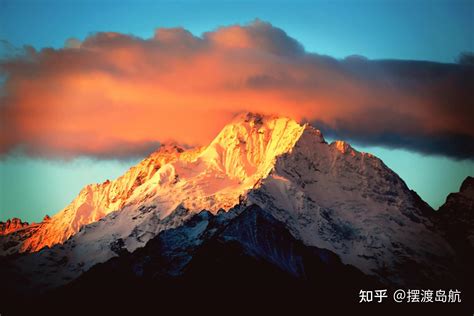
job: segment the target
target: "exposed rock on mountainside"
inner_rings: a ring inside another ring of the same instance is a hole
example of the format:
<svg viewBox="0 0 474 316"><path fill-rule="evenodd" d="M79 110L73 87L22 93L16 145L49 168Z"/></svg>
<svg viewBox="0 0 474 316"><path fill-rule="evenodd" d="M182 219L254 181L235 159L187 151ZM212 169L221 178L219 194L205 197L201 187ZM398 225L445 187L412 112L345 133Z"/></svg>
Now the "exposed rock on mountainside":
<svg viewBox="0 0 474 316"><path fill-rule="evenodd" d="M17 218L13 218L11 219L10 219L5 222L0 222L0 235L6 235L21 229L30 225L29 224L28 222L23 222L19 219Z"/></svg>
<svg viewBox="0 0 474 316"><path fill-rule="evenodd" d="M437 224L440 229L453 246L457 252L458 256L465 257L470 263L474 264L474 178L469 176L463 182L458 193L450 193L445 202L436 213L434 217Z"/></svg>

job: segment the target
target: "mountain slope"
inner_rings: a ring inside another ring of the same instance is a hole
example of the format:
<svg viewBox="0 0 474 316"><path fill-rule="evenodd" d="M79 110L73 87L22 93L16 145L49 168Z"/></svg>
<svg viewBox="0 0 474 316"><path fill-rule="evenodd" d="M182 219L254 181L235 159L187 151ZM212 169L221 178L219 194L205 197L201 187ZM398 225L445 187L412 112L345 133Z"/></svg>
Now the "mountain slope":
<svg viewBox="0 0 474 316"><path fill-rule="evenodd" d="M450 193L445 202L436 213L438 221L438 223L452 241L455 244L459 247L465 248L466 252L474 252L474 178L469 176L463 182L458 193Z"/></svg>
<svg viewBox="0 0 474 316"><path fill-rule="evenodd" d="M29 236L20 236L21 242L13 249L9 248L3 250L9 253L16 252L37 251L44 247L48 247L63 242L79 231L82 226L99 220L106 215L125 206L128 200L135 190L138 187L152 177L161 166L168 163L179 159L184 150L177 146L162 146L158 151L152 154L141 162L136 166L129 169L124 175L113 181L106 181L100 184L95 184L89 185L82 189L78 196L65 208L48 220L41 223L34 233ZM192 153L186 155L185 159L192 155ZM0 248L0 255L3 253Z"/></svg>
<svg viewBox="0 0 474 316"><path fill-rule="evenodd" d="M0 247L11 253L17 251L36 251L45 246L54 247L26 255L7 258L4 273L14 272L28 279L29 291L39 291L64 285L77 278L97 264L139 250L155 237L183 226L204 210L219 215L224 221L216 223L215 230L219 230L229 221L236 226L227 228L243 243L249 255L284 270L290 274L299 275L299 268L273 244L272 248L254 248L254 236L240 236L239 222L233 220L244 209L256 205L285 227L293 237L307 247L321 249L334 254L343 265L349 265L387 285L424 286L445 284L456 280L453 263L454 250L437 230L431 219L432 210L392 171L374 156L356 151L342 140L328 145L319 131L308 125L301 126L291 119L248 114L227 125L209 145L200 149L186 150L176 147L160 149L117 180L87 187L81 193L66 209L59 213L14 247L5 247L5 241L10 234L0 238ZM208 226L200 226L187 237L174 239L170 251L165 254L175 268L174 275L179 276L188 262L194 259L187 251L200 242L199 233ZM171 260L177 257L182 259L181 263ZM182 253L172 249L184 249ZM259 239L259 245L266 244Z"/></svg>
<svg viewBox="0 0 474 316"><path fill-rule="evenodd" d="M463 269L463 274L465 277L466 283L474 281L474 272L472 268L474 264L474 178L469 176L463 181L459 192L449 194L445 202L433 216L438 229L450 243L456 252L456 258L460 263Z"/></svg>
<svg viewBox="0 0 474 316"><path fill-rule="evenodd" d="M326 250L306 246L292 236L284 224L278 221L269 213L254 205L238 211L234 217L229 217L222 213L215 215L209 212L202 212L193 216L189 221L177 228L164 231L154 238L144 247L132 253L128 253L93 268L69 286L61 288L58 292L68 296L74 295L68 292L128 293L140 296L149 292L155 295L159 293L189 291L196 294L202 287L220 289L225 295L241 293L260 295L282 292L285 287L294 289L311 291L311 295L326 293L325 297L329 299L329 293L350 296L361 286L377 286L377 282L365 276L353 267L342 264L336 255ZM343 278L348 282L343 285L327 282L338 277Z"/></svg>
<svg viewBox="0 0 474 316"><path fill-rule="evenodd" d="M453 255L452 247L443 239L428 216L432 211L413 191L409 190L405 183L379 159L369 154L357 152L344 142L337 142L327 145L318 130L307 127L290 154L286 154L279 158L271 174L263 180L260 187L249 194L249 202L257 204L269 211L278 219L287 224L294 235L308 245L328 249L338 254L344 263L354 265L367 274L376 275L387 283L406 283L408 279L413 284L425 283L430 279L451 278L450 259ZM439 274L436 278L433 273Z"/></svg>
<svg viewBox="0 0 474 316"><path fill-rule="evenodd" d="M308 247L290 233L286 225L258 206L254 205L241 209L235 209L214 215L205 211L193 215L181 226L163 231L153 238L143 247L131 253L123 251L118 257L97 265L69 284L39 295L36 291L24 299L32 308L32 312L60 312L77 303L77 297L100 297L102 304L85 300L81 305L81 309L90 313L125 313L124 308L134 307L132 312L151 309L168 310L174 313L202 311L208 313L212 310L221 311L220 308L245 311L259 309L264 312L281 313L284 309L291 313L303 313L311 309L347 312L348 308L352 311L363 312L367 315L379 315L389 310L396 313L417 311L434 315L450 313L464 314L471 311L467 300L460 304L394 304L387 298L383 304L358 304L357 293L362 289L387 288L373 277L368 277L352 266L343 264L336 253L315 247ZM4 296L10 302L16 302L14 297L10 300L11 292ZM15 315L15 309L10 312L9 308L17 305L8 305L5 311Z"/></svg>
<svg viewBox="0 0 474 316"><path fill-rule="evenodd" d="M248 114L225 127L208 147L187 151L177 146L163 146L156 152L115 180L86 186L72 202L63 210L55 215L32 235L25 239L15 249L8 249L7 253L31 251L37 251L44 247L62 243L80 230L82 226L96 222L111 212L154 199L156 203L162 204L160 217L164 217L182 202L191 210L209 209L215 212L221 208L228 208L238 203L239 196L254 185L257 180L265 176L271 168L275 157L290 150L303 128L295 122L285 118L275 118L264 120L261 116ZM0 248L0 255L5 253ZM172 195L173 199L165 198Z"/></svg>

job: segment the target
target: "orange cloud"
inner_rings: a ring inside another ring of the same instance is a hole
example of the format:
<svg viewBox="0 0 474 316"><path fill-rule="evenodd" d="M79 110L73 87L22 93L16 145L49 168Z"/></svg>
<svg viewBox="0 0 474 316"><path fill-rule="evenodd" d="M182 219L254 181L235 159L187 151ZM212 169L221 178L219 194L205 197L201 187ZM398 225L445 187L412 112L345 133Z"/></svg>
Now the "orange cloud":
<svg viewBox="0 0 474 316"><path fill-rule="evenodd" d="M32 155L71 157L82 155L102 157L118 157L143 154L163 141L172 140L192 145L209 142L232 116L243 111L250 111L289 116L299 120L313 121L327 131L360 141L382 145L406 147L424 152L445 154L461 158L473 158L474 131L472 98L468 97L469 86L473 86L473 67L469 66L403 61L372 61L361 58L335 59L305 52L302 46L282 30L258 20L248 25L224 27L197 37L182 28L157 29L153 38L143 39L117 33L98 33L80 42L75 39L68 40L64 49L26 50L22 56L11 57L0 62L0 71L6 78L0 100L0 154L19 148ZM457 138L459 144L443 149L443 145Z"/></svg>

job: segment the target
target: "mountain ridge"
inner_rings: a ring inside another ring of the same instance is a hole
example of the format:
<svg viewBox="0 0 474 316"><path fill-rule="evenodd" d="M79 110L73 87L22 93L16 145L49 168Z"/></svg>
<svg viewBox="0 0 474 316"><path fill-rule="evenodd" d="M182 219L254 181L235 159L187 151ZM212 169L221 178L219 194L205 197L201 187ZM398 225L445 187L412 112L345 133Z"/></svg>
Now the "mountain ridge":
<svg viewBox="0 0 474 316"><path fill-rule="evenodd" d="M189 150L175 146L164 147L129 170L126 175L85 189L80 197L91 198L90 188L101 188L106 193L112 192L117 199L105 194L92 200L98 205L106 202L117 203L119 209L107 209L99 219L81 226L63 242L43 248L28 248L37 251L7 259L20 275L29 275L30 289L44 290L58 287L73 281L96 265L141 249L158 235L183 226L197 214L208 212L229 219L238 216L242 210L255 205L264 210L286 227L293 237L307 246L325 250L335 254L343 264L352 266L364 274L376 278L382 283L390 285L416 285L455 280L453 258L455 251L438 230L431 216L432 210L391 170L378 158L370 154L359 152L343 141L328 144L319 130L307 125L301 125L291 119L248 114L238 118L224 128L208 146ZM15 233L0 237L0 253L15 254L36 231L24 238ZM187 247L197 241L192 235L174 240L176 247ZM125 184L117 190L110 191L118 181ZM48 229L46 225L37 229L47 234ZM79 207L75 211L88 211Z"/></svg>
<svg viewBox="0 0 474 316"><path fill-rule="evenodd" d="M229 208L238 203L238 195L254 185L258 178L264 177L276 156L290 149L302 127L292 120L273 116L266 117L256 114L248 114L237 117L233 122L226 126L208 146L187 150L176 145L163 146L135 166L130 168L125 174L113 181L108 180L102 183L88 185L82 189L76 198L65 208L53 216L50 221L40 226L31 237L25 239L15 248L10 248L8 253L37 251L46 246L50 247L55 244L62 243L70 237L78 232L82 226L99 220L109 213L122 208L133 199L132 195L139 189L147 190L142 186L152 179L156 172L164 167L160 172L160 179L154 179L153 185L160 183L178 181L177 171L171 163L175 163L183 173L189 173L191 168L204 170L212 176L228 179L230 183L220 185L232 187L240 192L235 196L230 196L229 201L225 201L225 190L222 191L222 205L213 208L217 211L220 207ZM201 195L208 195L213 188L205 189L206 185L199 185L204 189ZM200 179L196 179L202 182L207 179L203 171ZM281 134L274 137L273 132Z"/></svg>

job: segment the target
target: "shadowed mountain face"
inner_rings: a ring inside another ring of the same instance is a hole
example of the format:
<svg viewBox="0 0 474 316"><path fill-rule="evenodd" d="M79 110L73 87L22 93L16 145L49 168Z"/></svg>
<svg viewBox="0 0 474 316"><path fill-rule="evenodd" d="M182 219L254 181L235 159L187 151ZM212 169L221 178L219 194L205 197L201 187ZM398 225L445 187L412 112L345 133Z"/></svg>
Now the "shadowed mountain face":
<svg viewBox="0 0 474 316"><path fill-rule="evenodd" d="M445 234L456 247L455 248L466 254L470 253L474 253L474 177L467 177L462 184L459 192L449 194L444 205L440 207L437 213L438 224L445 230Z"/></svg>
<svg viewBox="0 0 474 316"><path fill-rule="evenodd" d="M359 289L396 288L460 288L470 298L473 278L469 270L472 251L472 178L468 178L459 193L450 195L446 204L436 213L391 170L379 159L369 154L359 152L341 140L328 145L319 131L307 125L303 126L289 119L248 114L230 124L206 147L188 150L176 146L163 147L116 180L86 187L73 202L62 211L38 224L22 226L0 238L0 278L3 284L4 297L14 301L31 300L74 302L74 298L85 294L112 302L118 298L133 301L145 299L150 303L156 299L179 302L183 296L197 303L218 298L223 301L246 294L247 300L312 301L318 296L317 303L358 302Z"/></svg>
<svg viewBox="0 0 474 316"><path fill-rule="evenodd" d="M377 314L387 309L399 313L407 309L407 305L396 305L387 300L384 304L372 306L361 306L358 302L359 289L393 289L366 275L352 266L343 264L335 253L315 247L309 247L293 237L285 225L258 206L254 205L243 209L235 209L233 217L222 212L216 215L208 212L202 212L193 216L182 226L164 231L149 241L146 246L131 253L127 252L120 243L114 245L119 256L96 266L68 285L40 294L23 296L35 312L48 311L54 314L75 303L78 296L98 297L107 304L98 307L87 301L81 308L85 313L89 310L122 313L134 303L133 312L158 308L163 311L185 312L208 311L209 306L228 309L230 305L234 311L262 310L268 312L303 312L311 308L331 308L333 312L361 310L368 314ZM433 315L450 311L465 312L468 306L464 304L448 308L444 306L410 307L410 311L429 312ZM12 297L14 303L19 298Z"/></svg>
<svg viewBox="0 0 474 316"><path fill-rule="evenodd" d="M457 260L462 267L462 274L466 285L472 292L474 280L474 271L472 267L474 266L474 178L469 176L463 181L459 192L449 194L444 205L441 206L434 216L434 220L438 228L450 243L456 252L455 260ZM472 297L474 298L474 293L471 292Z"/></svg>
<svg viewBox="0 0 474 316"><path fill-rule="evenodd" d="M96 266L66 288L72 290L85 287L91 289L100 286L109 287L111 283L106 280L120 280L123 275L134 283L146 283L159 289L165 284L174 283L176 287L189 288L246 289L250 291L269 290L276 286L272 280L281 280L284 286L296 287L306 284L325 284L322 288L331 288L331 285L321 281L338 276L358 282L350 282L340 290L351 288L353 283L376 285L376 281L366 276L352 266L342 264L338 256L329 251L313 247L307 247L291 235L283 224L275 219L271 214L256 206L251 206L242 210L235 218L227 218L222 214L215 216L207 212L200 213L178 228L167 230L148 242L146 246L132 253L126 253L105 263ZM126 290L126 286L121 285L119 281L112 287L119 291ZM181 241L177 248L177 240Z"/></svg>

